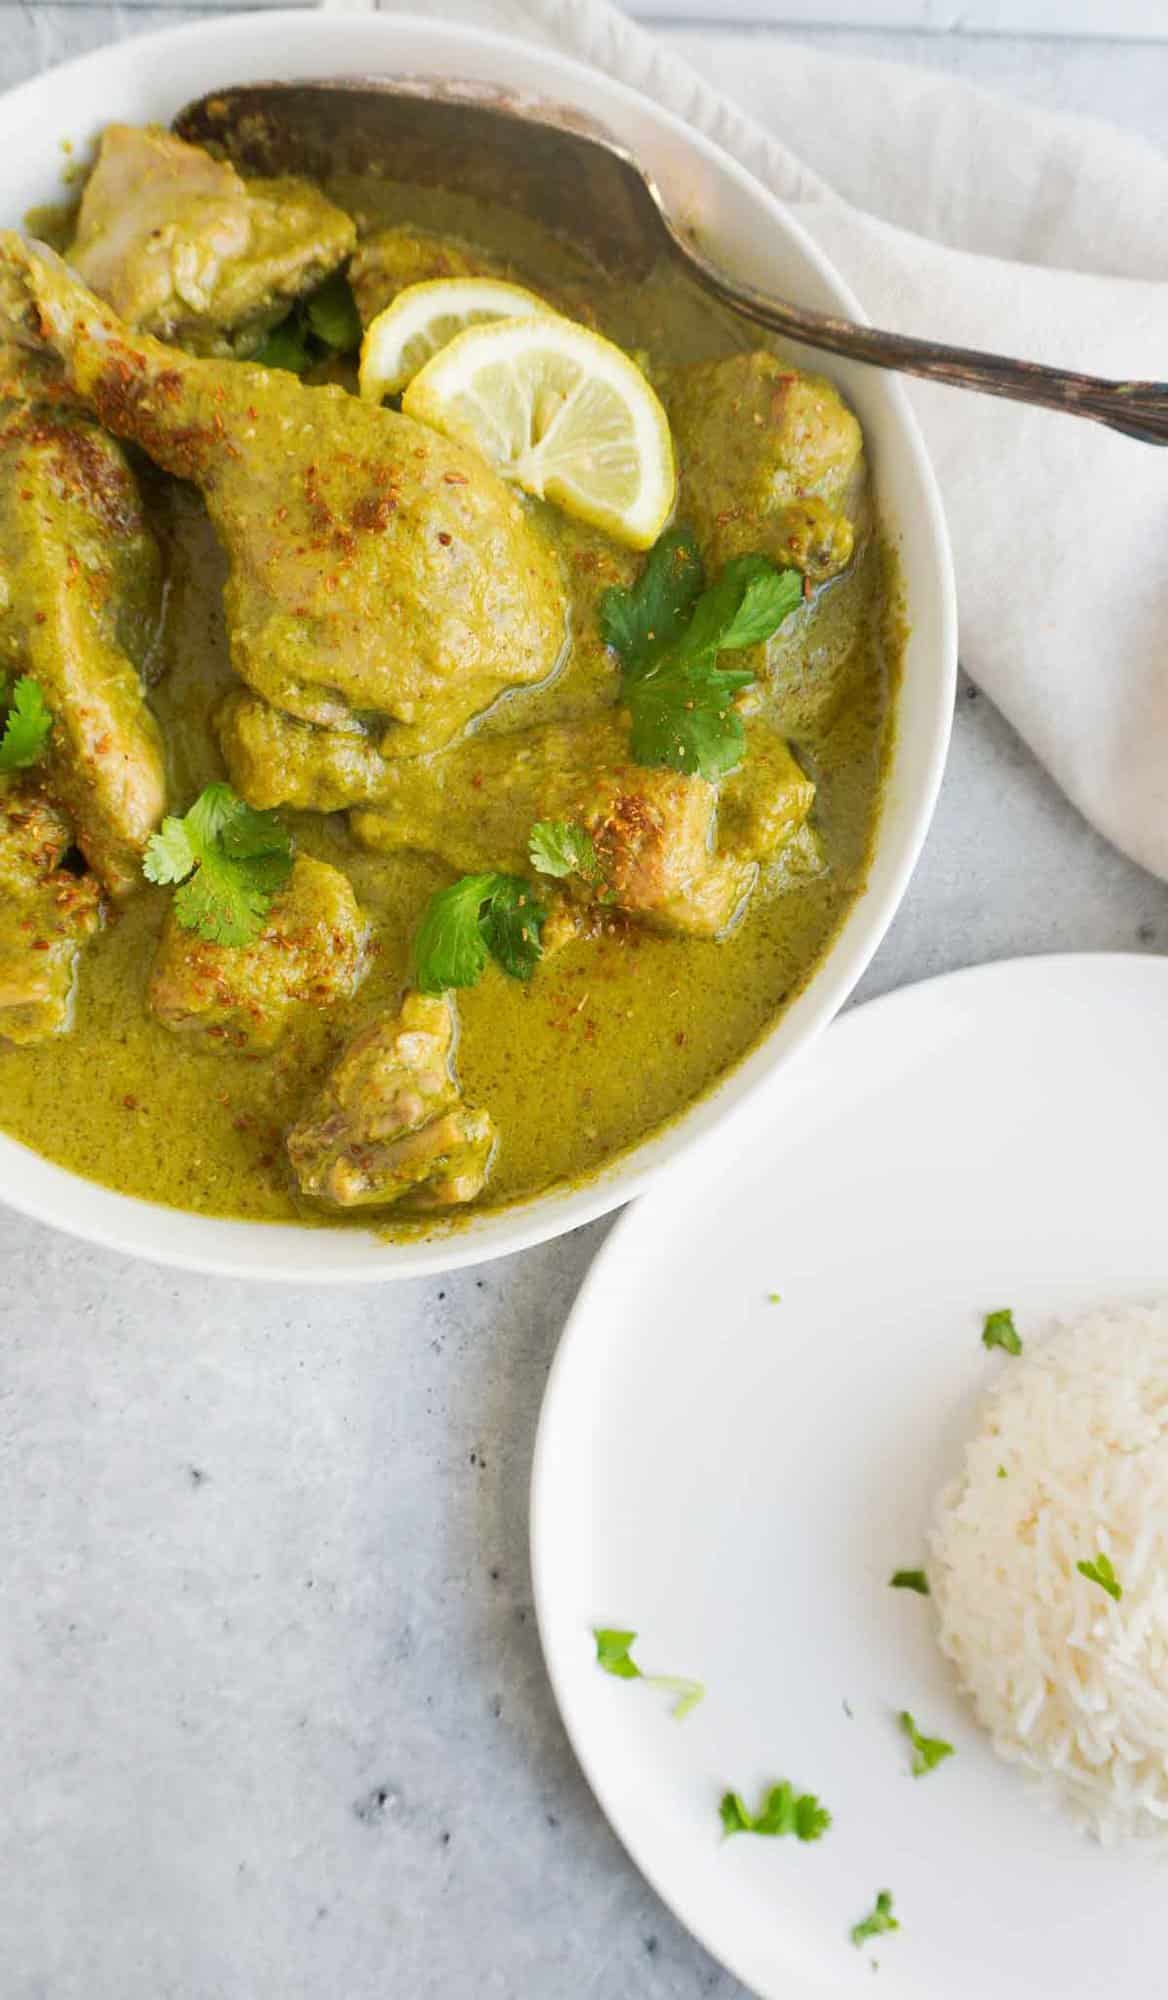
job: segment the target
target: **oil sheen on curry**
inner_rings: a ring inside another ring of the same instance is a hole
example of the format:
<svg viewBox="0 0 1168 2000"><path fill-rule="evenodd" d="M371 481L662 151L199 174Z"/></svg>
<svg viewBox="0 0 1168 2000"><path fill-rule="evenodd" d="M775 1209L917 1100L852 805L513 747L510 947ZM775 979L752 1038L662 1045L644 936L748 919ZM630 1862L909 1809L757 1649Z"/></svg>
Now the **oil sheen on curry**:
<svg viewBox="0 0 1168 2000"><path fill-rule="evenodd" d="M526 219L469 199L401 186L253 180L159 129L110 128L58 250L12 231L0 243L0 1127L56 1162L112 1188L206 1214L412 1232L583 1178L679 1114L745 1054L808 980L866 880L887 760L900 644L894 564L875 527L860 425L828 380L797 371L670 271L629 288Z"/></svg>

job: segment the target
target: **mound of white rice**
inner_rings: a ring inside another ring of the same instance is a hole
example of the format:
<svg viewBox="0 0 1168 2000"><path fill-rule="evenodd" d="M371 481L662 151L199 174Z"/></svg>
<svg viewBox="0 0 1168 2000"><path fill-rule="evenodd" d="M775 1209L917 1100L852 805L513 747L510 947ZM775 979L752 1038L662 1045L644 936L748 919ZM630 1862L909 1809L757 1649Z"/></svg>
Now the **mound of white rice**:
<svg viewBox="0 0 1168 2000"><path fill-rule="evenodd" d="M1168 1843L1168 1303L1154 1308L1103 1309L1055 1330L1016 1359L1003 1359L998 1384L983 1402L977 1434L966 1448L963 1473L939 1501L929 1573L944 1648L1001 1755L1038 1775L1102 1841L1152 1835ZM1118 1602L1076 1568L1104 1553L1123 1592Z"/></svg>

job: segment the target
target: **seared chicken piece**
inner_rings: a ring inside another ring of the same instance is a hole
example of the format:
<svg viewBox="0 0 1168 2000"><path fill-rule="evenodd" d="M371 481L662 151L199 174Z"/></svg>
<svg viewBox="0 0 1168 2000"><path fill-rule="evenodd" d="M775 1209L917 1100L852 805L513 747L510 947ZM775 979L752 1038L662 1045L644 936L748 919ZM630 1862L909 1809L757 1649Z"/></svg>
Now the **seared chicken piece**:
<svg viewBox="0 0 1168 2000"><path fill-rule="evenodd" d="M761 552L781 566L795 566L817 582L845 568L853 553L863 482L862 439L859 423L828 380L795 371L764 350L678 369L666 388L681 477L680 518L693 524L706 565L714 573L735 555ZM735 440L734 450L726 452L727 436Z"/></svg>
<svg viewBox="0 0 1168 2000"><path fill-rule="evenodd" d="M44 781L71 819L79 847L112 896L122 897L141 882L140 856L166 805L161 733L145 703L140 671L157 633L161 602L160 556L143 514L137 485L120 447L89 421L36 407L11 413L0 426L0 665L38 680L54 717Z"/></svg>
<svg viewBox="0 0 1168 2000"><path fill-rule="evenodd" d="M431 996L409 991L398 1014L370 1024L345 1050L310 1109L287 1135L288 1156L303 1193L337 1208L396 1205L417 1210L446 1208L474 1199L485 1183L496 1138L489 1113L464 1107L453 1071L455 1016L449 996Z"/></svg>
<svg viewBox="0 0 1168 2000"><path fill-rule="evenodd" d="M59 866L71 843L70 829L60 813L30 786L0 781L0 1039L24 1045L64 1031L71 1022L77 963L82 946L102 923L101 892L93 876L75 874Z"/></svg>
<svg viewBox="0 0 1168 2000"><path fill-rule="evenodd" d="M85 281L127 324L205 354L249 353L296 299L337 269L353 249L356 233L352 220L308 183L293 179L245 182L233 167L161 128L111 125L104 130L95 167L85 187L69 259Z"/></svg>
<svg viewBox="0 0 1168 2000"><path fill-rule="evenodd" d="M346 876L334 867L305 856L297 856L288 885L272 903L264 929L255 942L238 948L211 943L179 925L172 911L167 916L150 980L148 1002L155 1016L171 1029L197 1032L236 1048L268 1049L277 1042L297 1006L327 1007L353 995L369 967L369 929Z"/></svg>
<svg viewBox="0 0 1168 2000"><path fill-rule="evenodd" d="M530 828L537 819L565 819L583 825L593 840L601 870L596 883L581 888L654 928L710 936L722 934L738 915L757 875L756 855L747 840L730 852L716 845L718 786L667 768L637 766L628 757L627 736L617 713L587 723L545 726L500 737L474 737L439 759L387 766L387 783L376 806L352 813L351 826L358 841L377 850L417 848L439 855L460 873L490 868L527 872ZM808 815L815 791L779 739L771 738L777 749L759 786L768 793L773 834L782 822L793 833ZM762 851L771 852L770 833Z"/></svg>
<svg viewBox="0 0 1168 2000"><path fill-rule="evenodd" d="M402 755L440 747L506 687L539 681L554 667L563 645L567 612L556 555L515 496L478 455L401 416L328 386L307 389L287 372L191 357L130 331L84 289L54 254L7 231L0 235L0 327L59 353L68 378L112 433L139 443L164 469L199 486L230 563L225 597L232 659L240 675L275 705L318 725L357 731L359 714L380 719L380 748Z"/></svg>
<svg viewBox="0 0 1168 2000"><path fill-rule="evenodd" d="M781 738L762 723L749 724L749 755L721 788L726 822L716 836L719 787L665 768L638 766L629 759L626 731L616 710L588 722L540 726L499 736L476 735L436 758L388 762L367 739L305 726L245 693L227 698L219 719L221 743L233 783L250 804L327 811L365 805L350 817L355 838L377 851L413 849L434 853L460 873L492 868L527 872L530 828L537 819L574 819L591 833L602 868L592 893L655 927L716 936L730 925L755 879L757 862L771 860L807 820L816 791Z"/></svg>
<svg viewBox="0 0 1168 2000"><path fill-rule="evenodd" d="M366 325L404 289L415 284L449 278L506 276L505 267L463 246L454 239L405 227L386 227L361 241L347 271L362 322Z"/></svg>

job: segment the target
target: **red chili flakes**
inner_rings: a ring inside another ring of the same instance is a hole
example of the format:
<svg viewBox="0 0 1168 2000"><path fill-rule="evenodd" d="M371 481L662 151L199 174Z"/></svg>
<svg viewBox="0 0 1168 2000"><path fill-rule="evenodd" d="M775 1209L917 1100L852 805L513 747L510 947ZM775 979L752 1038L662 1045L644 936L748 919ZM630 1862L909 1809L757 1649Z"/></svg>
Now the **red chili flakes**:
<svg viewBox="0 0 1168 2000"><path fill-rule="evenodd" d="M397 506L397 499L395 493L377 493L364 496L354 503L350 513L350 520L354 529L362 533L375 533L384 531L388 526Z"/></svg>
<svg viewBox="0 0 1168 2000"><path fill-rule="evenodd" d="M447 532L440 530L436 538L441 545L448 547L452 544L452 536Z"/></svg>
<svg viewBox="0 0 1168 2000"><path fill-rule="evenodd" d="M122 1100L123 1106L130 1111L137 1111L140 1107L139 1101L137 1097L131 1094L125 1094Z"/></svg>
<svg viewBox="0 0 1168 2000"><path fill-rule="evenodd" d="M465 485L469 483L468 475L458 471L449 470L442 475L443 483L450 485Z"/></svg>

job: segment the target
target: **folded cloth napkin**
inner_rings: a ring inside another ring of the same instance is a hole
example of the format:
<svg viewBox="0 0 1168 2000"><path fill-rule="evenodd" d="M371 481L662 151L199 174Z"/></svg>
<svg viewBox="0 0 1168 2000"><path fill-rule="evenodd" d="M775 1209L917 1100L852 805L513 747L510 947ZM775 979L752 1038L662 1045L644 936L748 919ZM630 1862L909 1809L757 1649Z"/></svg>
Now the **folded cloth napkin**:
<svg viewBox="0 0 1168 2000"><path fill-rule="evenodd" d="M602 0L443 0L442 14L554 44L653 96L714 139L785 201L838 267L878 325L1111 376L1168 377L1168 161L1150 145L1095 122L1040 113L923 70L831 56L750 34L701 35L702 75L669 49ZM1141 864L1168 877L1168 453L1076 420L931 385L908 385L942 486L956 558L963 662L1093 824Z"/></svg>

